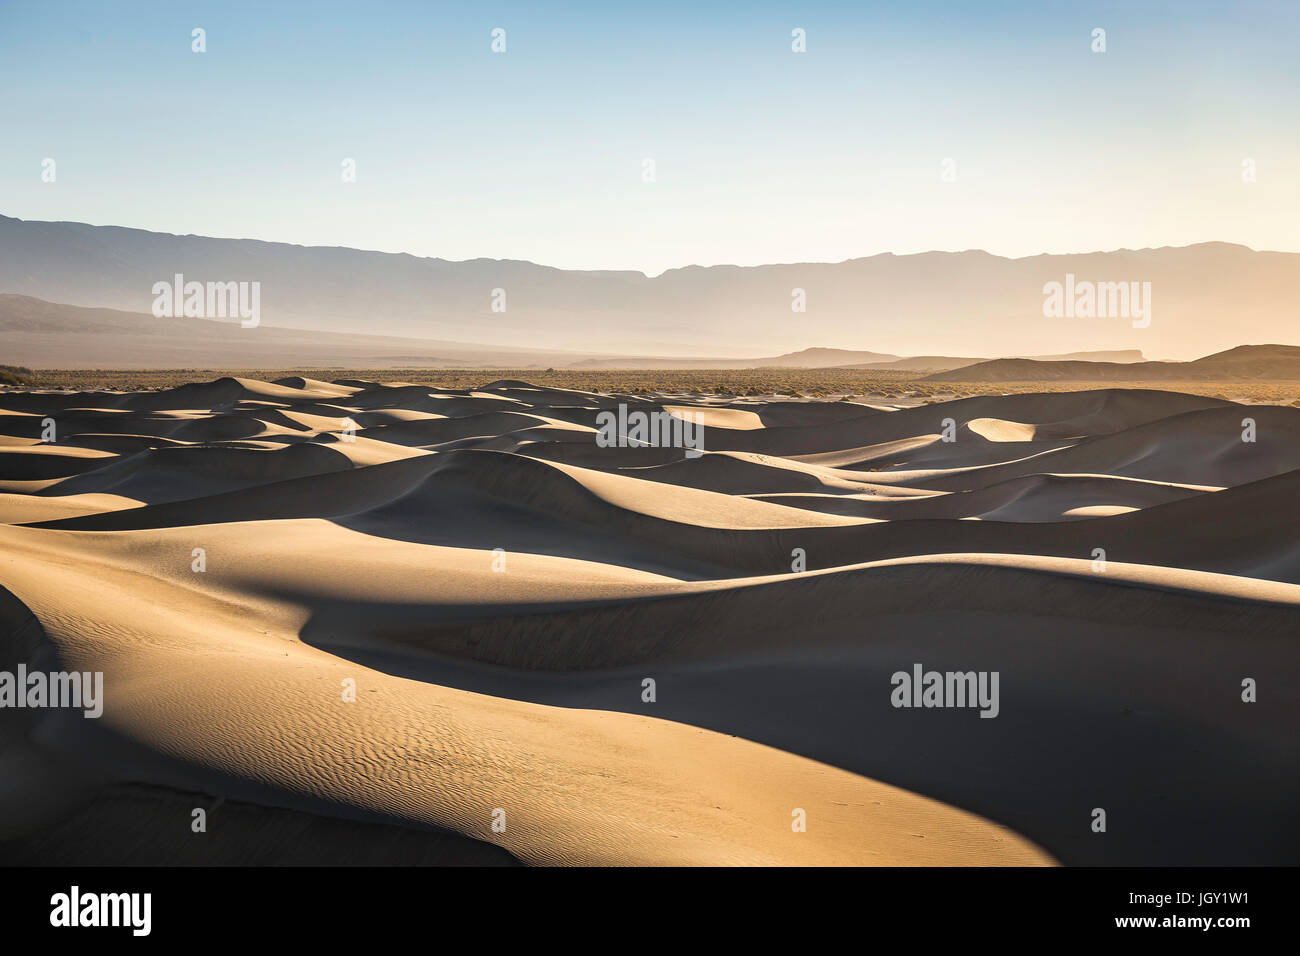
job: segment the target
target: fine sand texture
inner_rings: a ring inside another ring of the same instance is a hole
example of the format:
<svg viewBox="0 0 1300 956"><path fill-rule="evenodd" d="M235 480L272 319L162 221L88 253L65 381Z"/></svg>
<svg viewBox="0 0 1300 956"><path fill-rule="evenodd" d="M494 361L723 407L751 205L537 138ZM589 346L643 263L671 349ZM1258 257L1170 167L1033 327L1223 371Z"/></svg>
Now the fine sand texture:
<svg viewBox="0 0 1300 956"><path fill-rule="evenodd" d="M1300 854L1300 408L1246 405L1174 392L1119 389L977 397L919 406L726 397L597 394L502 381L456 391L424 383L223 378L155 392L0 391L0 670L102 672L103 717L55 707L0 709L0 860L28 863L218 863L704 865L1295 865ZM895 675L923 671L997 674L996 716L977 704L899 706ZM643 415L664 428L618 435L606 425Z"/></svg>

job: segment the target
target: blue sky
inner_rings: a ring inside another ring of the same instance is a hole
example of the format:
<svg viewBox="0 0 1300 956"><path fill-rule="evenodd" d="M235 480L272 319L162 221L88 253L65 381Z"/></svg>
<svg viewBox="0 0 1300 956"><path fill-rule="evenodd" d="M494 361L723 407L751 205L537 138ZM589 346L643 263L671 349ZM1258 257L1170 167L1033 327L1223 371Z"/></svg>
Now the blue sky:
<svg viewBox="0 0 1300 956"><path fill-rule="evenodd" d="M661 270L687 264L832 261L884 252L979 248L1011 256L1218 241L1300 252L1300 2L1199 3L623 4L241 3L77 3L0 0L0 213L27 219L65 219L174 232L377 249L448 258L519 258L569 268ZM193 27L206 29L207 53L190 52ZM807 53L791 52L791 29L807 30ZM490 31L505 28L507 53L492 54ZM1107 30L1107 52L1091 52L1091 31ZM357 182L341 182L341 162L356 159ZM41 182L41 162L56 160L56 182ZM1257 182L1242 182L1244 159L1255 160ZM642 181L645 159L655 161L655 182ZM957 178L942 181L946 158Z"/></svg>

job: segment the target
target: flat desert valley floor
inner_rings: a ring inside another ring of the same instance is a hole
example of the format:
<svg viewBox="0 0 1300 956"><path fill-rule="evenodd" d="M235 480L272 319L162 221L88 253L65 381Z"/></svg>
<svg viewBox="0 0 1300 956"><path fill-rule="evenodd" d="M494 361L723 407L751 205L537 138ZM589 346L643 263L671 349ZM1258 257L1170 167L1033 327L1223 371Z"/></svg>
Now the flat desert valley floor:
<svg viewBox="0 0 1300 956"><path fill-rule="evenodd" d="M1158 390L1114 389L981 396L923 405L583 392L505 380L455 390L421 383L225 378L153 392L0 391L0 669L103 672L103 717L66 709L0 709L0 857L25 863L270 863L1064 865L1294 864L1300 856L1300 734L1300 409ZM998 708L897 706L893 674L923 671L997 673ZM699 422L702 448L602 445L600 415L661 414Z"/></svg>

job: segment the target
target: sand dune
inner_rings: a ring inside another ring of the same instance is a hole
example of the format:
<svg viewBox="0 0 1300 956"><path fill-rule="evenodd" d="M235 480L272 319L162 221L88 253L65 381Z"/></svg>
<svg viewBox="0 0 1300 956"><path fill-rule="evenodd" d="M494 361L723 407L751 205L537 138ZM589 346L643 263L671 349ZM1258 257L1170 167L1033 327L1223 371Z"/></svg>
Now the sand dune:
<svg viewBox="0 0 1300 956"><path fill-rule="evenodd" d="M84 862L77 834L105 831L94 860L211 861L182 836L150 837L124 823L206 806L236 834L220 861L295 861L293 833L312 830L350 860L420 862L586 864L1213 864L1294 862L1300 841L1288 809L1300 793L1294 717L1300 704L1300 410L1141 390L988 396L891 411L860 404L601 395L500 380L469 391L293 377L270 383L232 377L150 393L0 393L0 671L22 663L105 673L103 719L60 711L0 710L0 857ZM998 672L1002 691L995 720L964 708L894 707L890 676L918 664L942 671ZM677 447L601 447L596 415L619 407L702 422L702 455ZM1242 679L1259 681L1258 703L1241 702ZM1111 814L1107 834L1089 828L1095 807Z"/></svg>

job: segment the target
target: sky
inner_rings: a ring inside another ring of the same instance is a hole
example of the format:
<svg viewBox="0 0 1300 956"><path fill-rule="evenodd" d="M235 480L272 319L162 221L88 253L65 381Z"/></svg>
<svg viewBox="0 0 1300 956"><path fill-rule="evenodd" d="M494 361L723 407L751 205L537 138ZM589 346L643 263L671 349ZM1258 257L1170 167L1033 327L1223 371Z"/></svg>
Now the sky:
<svg viewBox="0 0 1300 956"><path fill-rule="evenodd" d="M884 252L979 249L1014 256L1227 241L1262 249L1300 252L1300 2L944 3L402 3L92 2L0 0L0 214L204 235L362 248L450 259L523 259L569 269L631 269L653 274L689 264L837 261ZM206 52L192 51L192 29L205 30ZM505 30L505 52L492 52L492 30ZM795 29L806 32L806 52L792 51ZM1105 29L1106 52L1092 50L1097 28ZM346 159L355 160L355 182L342 181ZM54 182L41 179L46 159L54 159Z"/></svg>

